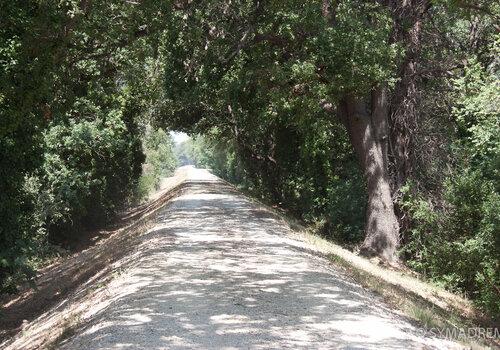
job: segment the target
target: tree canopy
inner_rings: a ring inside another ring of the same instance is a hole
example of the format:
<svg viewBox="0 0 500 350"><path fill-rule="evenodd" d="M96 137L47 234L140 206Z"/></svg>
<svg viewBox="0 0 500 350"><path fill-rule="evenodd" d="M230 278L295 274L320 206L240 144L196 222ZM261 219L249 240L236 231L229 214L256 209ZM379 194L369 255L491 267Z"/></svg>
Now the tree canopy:
<svg viewBox="0 0 500 350"><path fill-rule="evenodd" d="M500 6L490 1L426 0L391 1L327 0L239 0L109 1L75 0L4 2L0 5L0 215L0 276L4 290L13 290L23 278L30 277L43 256L50 254L52 245L70 243L81 228L106 223L122 208L157 185L160 177L171 172L177 163L168 130L186 131L193 136L181 153L263 199L285 208L321 233L368 256L376 256L393 265L404 264L455 291L465 292L493 314L499 314L500 254L499 230L499 122L500 100L498 67Z"/></svg>

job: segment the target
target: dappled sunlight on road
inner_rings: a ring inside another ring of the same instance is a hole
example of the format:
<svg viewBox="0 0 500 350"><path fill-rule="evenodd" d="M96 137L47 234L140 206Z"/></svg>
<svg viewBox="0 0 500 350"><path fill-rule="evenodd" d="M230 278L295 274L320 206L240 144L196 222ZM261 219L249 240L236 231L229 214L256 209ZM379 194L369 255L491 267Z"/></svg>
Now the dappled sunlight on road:
<svg viewBox="0 0 500 350"><path fill-rule="evenodd" d="M130 256L124 273L114 279L108 286L109 300L106 306L91 314L87 323L77 331L78 335L63 344L62 349L172 349L205 348L220 349L247 348L251 349L312 348L369 348L378 349L445 348L453 345L438 339L422 339L417 334L417 329L400 316L385 307L381 300L354 283L328 264L326 260L311 253L302 243L288 238L286 226L267 212L261 209L207 172L195 169L190 175L191 184L185 193L164 209L157 219L157 225L144 235L135 253Z"/></svg>

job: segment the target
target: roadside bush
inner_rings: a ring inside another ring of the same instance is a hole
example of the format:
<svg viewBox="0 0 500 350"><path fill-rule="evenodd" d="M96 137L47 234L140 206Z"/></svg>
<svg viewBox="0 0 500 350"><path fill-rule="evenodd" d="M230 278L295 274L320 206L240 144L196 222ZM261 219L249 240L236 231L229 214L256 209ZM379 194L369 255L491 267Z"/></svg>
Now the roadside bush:
<svg viewBox="0 0 500 350"><path fill-rule="evenodd" d="M178 161L174 153L174 146L171 136L162 129L160 128L156 130L149 130L147 131L143 141L143 151L145 155L145 161L143 166L136 193L136 198L139 200L146 198L152 191L158 188L162 177L166 177L171 176L178 165Z"/></svg>
<svg viewBox="0 0 500 350"><path fill-rule="evenodd" d="M402 204L408 211L411 221L410 230L403 250L407 255L409 265L429 278L451 290L465 293L478 305L493 316L500 317L500 197L499 193L500 137L498 130L500 119L500 86L498 82L498 60L493 59L486 65L476 57L471 59L464 70L463 75L453 80L454 88L452 92L453 106L451 116L455 123L456 134L450 148L455 162L448 170L448 175L443 182L441 193L437 196L417 192L416 187L411 185L405 186ZM500 35L490 46L491 57L497 57L500 52Z"/></svg>
<svg viewBox="0 0 500 350"><path fill-rule="evenodd" d="M16 216L15 226L11 223L10 227L4 222L1 228L0 259L0 292L14 292L19 284L24 281L32 282L35 275L35 269L40 260L47 256L51 251L46 239L47 237L46 231L43 226L44 223L41 214L39 197L40 189L40 184L37 177L26 177L16 197L11 197L11 210L15 210ZM4 215L1 219L7 219Z"/></svg>
<svg viewBox="0 0 500 350"><path fill-rule="evenodd" d="M142 160L140 139L129 132L118 111L114 111L104 118L98 118L94 120L79 120L71 119L65 123L51 125L45 133L45 157L40 176L43 190L43 215L53 238L71 227L85 226L90 227L106 222L124 204L135 188L140 174Z"/></svg>
<svg viewBox="0 0 500 350"><path fill-rule="evenodd" d="M500 245L498 230L500 226L500 196L494 190L493 183L483 178L478 171L468 170L447 180L445 185L444 202L438 208L420 195L410 195L411 191L407 186L403 204L412 217L412 228L409 233L408 243L403 250L411 256L407 263L426 277L453 291L465 293L479 305L494 315L500 315L500 297L498 287L500 283L499 249Z"/></svg>
<svg viewBox="0 0 500 350"><path fill-rule="evenodd" d="M353 177L348 179L334 178L328 187L328 204L324 213L328 219L327 231L336 242L355 243L360 242L364 237L364 231L363 229L366 209L365 190L363 176ZM358 169L352 169L354 173Z"/></svg>

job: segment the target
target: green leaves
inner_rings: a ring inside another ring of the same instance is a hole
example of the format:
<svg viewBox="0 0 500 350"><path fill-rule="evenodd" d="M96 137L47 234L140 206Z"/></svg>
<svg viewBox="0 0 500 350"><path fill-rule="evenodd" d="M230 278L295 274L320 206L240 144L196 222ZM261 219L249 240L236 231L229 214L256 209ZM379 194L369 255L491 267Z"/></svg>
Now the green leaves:
<svg viewBox="0 0 500 350"><path fill-rule="evenodd" d="M463 141L470 149L472 157L476 162L482 163L485 170L491 173L498 173L497 165L500 163L500 137L497 131L500 126L500 87L498 83L499 68L494 64L489 67L486 71L477 60L471 60L470 64L465 68L465 75L454 80L457 103L453 109L453 113L458 124L459 130L464 137ZM500 53L500 38L498 35L493 47L493 54Z"/></svg>
<svg viewBox="0 0 500 350"><path fill-rule="evenodd" d="M137 135L132 135L122 119L122 113L115 111L110 113L103 119L97 118L92 121L77 121L72 119L64 124L56 124L50 127L45 134L45 159L42 170L41 178L46 200L43 206L46 210L47 224L58 226L70 224L74 226L85 220L94 224L107 219L116 212L116 204L124 201L131 192L131 185L137 180L138 174L136 169L140 164L134 164L134 152L139 152Z"/></svg>
<svg viewBox="0 0 500 350"><path fill-rule="evenodd" d="M151 101L144 98L153 88L143 83L146 79L141 75L145 57L152 57L158 50L158 40L164 9L169 8L169 2L144 1L139 6L131 1L71 1L38 1L4 2L0 14L0 159L0 254L9 264L0 266L0 278L10 290L42 254L37 249L47 245L49 235L56 241L82 223L93 224L105 221L129 199L140 175L143 159L138 121L147 116ZM37 183L35 192L30 184Z"/></svg>
<svg viewBox="0 0 500 350"><path fill-rule="evenodd" d="M162 177L168 177L172 175L178 164L177 158L174 152L174 146L171 136L162 129L152 130L149 127L143 141L143 149L146 157L143 167L143 171L139 183L136 195L139 200L147 199L147 196L157 189L160 184Z"/></svg>

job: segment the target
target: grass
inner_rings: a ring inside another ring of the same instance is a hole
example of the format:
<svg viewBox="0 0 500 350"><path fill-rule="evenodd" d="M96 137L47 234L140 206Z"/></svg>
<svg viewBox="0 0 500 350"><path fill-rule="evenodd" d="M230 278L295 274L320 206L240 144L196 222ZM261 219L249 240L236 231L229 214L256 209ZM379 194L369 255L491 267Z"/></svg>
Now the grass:
<svg viewBox="0 0 500 350"><path fill-rule="evenodd" d="M451 293L436 285L420 280L408 272L392 270L375 264L349 251L318 235L313 229L304 227L304 224L284 211L263 203L252 197L252 193L243 189L245 196L254 203L272 213L280 219L293 231L293 235L300 240L305 241L315 247L320 255L324 256L343 271L347 275L367 289L377 294L389 305L398 310L405 316L424 329L454 330L478 327L491 327L484 315L473 306L471 302L460 295ZM465 347L471 349L482 349L486 347L496 347L500 346L499 340L484 339L476 340L470 340L456 339Z"/></svg>
<svg viewBox="0 0 500 350"><path fill-rule="evenodd" d="M429 329L434 327L438 327L441 325L437 321L435 317L435 312L434 308L430 308L420 307L415 305L411 305L408 309L408 315L412 318L418 321L425 329Z"/></svg>
<svg viewBox="0 0 500 350"><path fill-rule="evenodd" d="M434 330L438 329L443 331L447 329L452 330L472 328L480 326L472 320L465 318L452 309L446 310L419 295L414 293L403 285L395 285L387 281L382 280L368 271L353 265L342 257L335 254L328 254L327 257L332 263L341 268L343 272L367 289L379 295L383 299L385 303L398 310L413 321L419 326L426 330ZM482 349L486 346L498 346L496 342L485 340L471 340L455 339L470 349ZM322 238L316 237L312 240L318 242Z"/></svg>
<svg viewBox="0 0 500 350"><path fill-rule="evenodd" d="M80 317L76 316L69 316L60 327L61 331L59 335L52 340L47 344L45 345L46 349L50 350L54 350L58 348L61 343L65 340L70 338L75 335L78 327L81 323Z"/></svg>

